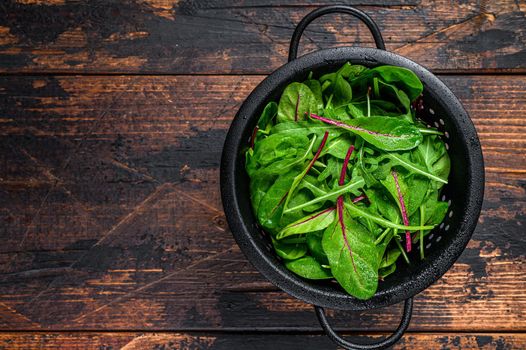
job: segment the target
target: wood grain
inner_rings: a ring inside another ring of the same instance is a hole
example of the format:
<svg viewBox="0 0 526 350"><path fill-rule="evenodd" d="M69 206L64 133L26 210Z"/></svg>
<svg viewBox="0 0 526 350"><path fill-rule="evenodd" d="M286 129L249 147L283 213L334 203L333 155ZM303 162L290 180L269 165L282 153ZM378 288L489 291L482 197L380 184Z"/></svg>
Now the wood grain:
<svg viewBox="0 0 526 350"><path fill-rule="evenodd" d="M262 76L10 76L0 78L0 220L2 224L0 254L0 330L177 330L212 331L233 329L254 332L262 330L319 331L312 307L292 298L270 285L243 257L229 233L219 199L218 167L223 140L232 117L248 93L262 80ZM524 175L526 167L523 111L526 107L526 81L520 76L458 76L441 77L464 103L476 125L484 149L487 177L484 208L473 240L453 268L433 286L416 297L411 331L526 332L526 282L524 271L526 245L522 235L526 221L526 201ZM400 317L400 306L360 313L334 312L330 314L334 326L347 331L389 331ZM466 337L466 349L476 343ZM445 336L446 345L454 341Z"/></svg>
<svg viewBox="0 0 526 350"><path fill-rule="evenodd" d="M163 333L141 333L137 332L101 333L57 333L51 332L46 334L40 333L0 333L0 349L14 349L35 350L44 348L48 350L117 350L171 350L188 349L211 350L245 349L264 350L271 348L276 350L327 349L338 349L326 336L318 334L235 334ZM526 334L496 334L488 333L466 334L408 333L392 350L413 349L485 350L494 349L521 350L526 347ZM355 341L368 341L355 335L349 338ZM378 337L376 335L368 339Z"/></svg>
<svg viewBox="0 0 526 350"><path fill-rule="evenodd" d="M236 1L159 0L111 1L28 1L6 0L0 4L0 72L11 74L23 72L40 73L100 73L255 74L268 74L286 62L289 41L295 26L303 16L317 6L334 2L273 0L264 2L248 0ZM526 6L519 1L507 0L470 2L394 0L352 1L351 3L368 12L378 23L389 50L406 56L438 72L526 72ZM366 26L341 14L322 18L310 25L302 41L301 52L337 46L359 45L372 46L372 40Z"/></svg>

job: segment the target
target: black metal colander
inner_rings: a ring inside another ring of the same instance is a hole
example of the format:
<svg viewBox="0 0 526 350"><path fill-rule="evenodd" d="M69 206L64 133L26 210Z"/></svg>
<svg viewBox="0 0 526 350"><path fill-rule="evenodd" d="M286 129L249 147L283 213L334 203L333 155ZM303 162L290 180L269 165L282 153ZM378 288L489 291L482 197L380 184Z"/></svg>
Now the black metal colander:
<svg viewBox="0 0 526 350"><path fill-rule="evenodd" d="M484 167L480 143L474 127L468 115L457 98L435 75L416 63L402 56L386 51L380 31L372 19L362 11L345 5L321 7L307 15L298 25L292 38L289 54L289 62L272 73L256 87L241 106L230 127L223 150L221 165L221 190L223 205L229 226L238 244L250 262L270 281L289 294L315 306L318 319L329 337L339 345L347 349L384 349L399 340L409 325L412 309L412 298L440 278L455 262L466 246L475 228L482 206L484 183ZM444 138L451 160L451 171L448 184L442 190L442 200L449 201L449 209L444 221L427 236L424 242L428 254L423 261L413 252L410 266L400 264L395 273L379 284L377 293L370 300L359 300L345 293L337 284L304 280L287 270L275 255L268 237L260 230L252 210L249 195L249 178L245 170L244 150L261 113L268 100L277 100L286 86L291 82L304 80L311 71L317 76L336 70L346 62L367 66L390 65L405 67L413 71L424 84L423 98L425 109L420 117L428 124L437 128L444 133ZM344 340L336 334L327 321L323 307L345 310L362 310L388 306L405 300L404 312L401 323L393 334L382 341L372 344L357 344ZM321 50L296 58L299 40L306 26L317 17L334 12L348 13L362 20L372 32L377 48L345 47Z"/></svg>

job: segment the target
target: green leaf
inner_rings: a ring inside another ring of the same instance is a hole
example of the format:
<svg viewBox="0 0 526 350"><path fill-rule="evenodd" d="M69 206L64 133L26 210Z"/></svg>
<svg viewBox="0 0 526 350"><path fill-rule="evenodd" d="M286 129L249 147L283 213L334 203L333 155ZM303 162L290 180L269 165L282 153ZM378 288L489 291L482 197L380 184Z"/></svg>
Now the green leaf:
<svg viewBox="0 0 526 350"><path fill-rule="evenodd" d="M379 278L381 278L383 280L388 276L395 272L396 268L396 264L392 264L384 268L379 269Z"/></svg>
<svg viewBox="0 0 526 350"><path fill-rule="evenodd" d="M331 85L332 89L331 93L333 94L333 104L336 106L342 106L346 105L351 102L352 98L352 90L350 85L346 79L340 74L338 74L333 84Z"/></svg>
<svg viewBox="0 0 526 350"><path fill-rule="evenodd" d="M382 259L380 264L380 268L385 268L391 265L395 264L395 263L401 254L400 250L398 249L391 249L386 252Z"/></svg>
<svg viewBox="0 0 526 350"><path fill-rule="evenodd" d="M281 239L293 235L322 230L328 226L334 221L335 213L335 208L328 208L316 213L307 216L289 225L284 228L277 234L276 239Z"/></svg>
<svg viewBox="0 0 526 350"><path fill-rule="evenodd" d="M319 104L314 94L308 86L304 84L295 82L297 83L292 83L286 87L280 99L278 106L277 121L280 122L300 120L305 120L310 113L317 113Z"/></svg>
<svg viewBox="0 0 526 350"><path fill-rule="evenodd" d="M400 212L396 202L394 202L392 198L388 197L388 194L381 190L376 188L365 189L365 192L371 204L371 209L376 211L379 214L385 218L393 222L398 222L400 217Z"/></svg>
<svg viewBox="0 0 526 350"><path fill-rule="evenodd" d="M277 124L272 128L270 133L278 137L293 136L297 136L309 138L313 135L317 135L320 139L326 131L329 131L331 138L336 138L342 133L341 129L335 126L333 127L329 127L325 124L310 119L306 121L292 122L282 122Z"/></svg>
<svg viewBox="0 0 526 350"><path fill-rule="evenodd" d="M390 221L367 210L359 207L347 201L345 203L345 207L353 217L363 217L373 221L383 227L388 227L396 229L403 230L416 231L422 229L426 230L430 230L435 227L431 225L421 226L406 226Z"/></svg>
<svg viewBox="0 0 526 350"><path fill-rule="evenodd" d="M276 115L278 110L278 106L276 102L270 101L265 107L261 115L257 125L260 130L265 130L270 129L272 120Z"/></svg>
<svg viewBox="0 0 526 350"><path fill-rule="evenodd" d="M283 205L287 194L296 174L293 172L289 172L289 173L279 176L261 200L258 210L257 215L259 223L265 228L272 230L277 229L280 220L283 213Z"/></svg>
<svg viewBox="0 0 526 350"><path fill-rule="evenodd" d="M325 265L329 265L327 257L323 249L322 242L323 235L323 231L316 231L307 233L306 237L306 241L309 251L316 260L321 264Z"/></svg>
<svg viewBox="0 0 526 350"><path fill-rule="evenodd" d="M343 160L339 160L338 158L334 157L330 157L327 162L326 167L320 174L318 177L318 181L323 181L329 178L330 178L334 180L340 179L339 178L343 164Z"/></svg>
<svg viewBox="0 0 526 350"><path fill-rule="evenodd" d="M286 208L287 207L289 202L297 187L307 173L309 171L312 160L306 165L305 165L303 170L295 177L293 182L289 190L284 204L284 208ZM314 144L316 140L316 136L313 136L312 140L307 151L308 154L310 155L312 151Z"/></svg>
<svg viewBox="0 0 526 350"><path fill-rule="evenodd" d="M422 205L425 217L423 222L427 225L437 225L441 223L444 219L447 213L449 206L447 202L439 201L439 195L438 191L432 191L428 196L425 201ZM410 217L410 222L420 223L420 211L416 211L414 215Z"/></svg>
<svg viewBox="0 0 526 350"><path fill-rule="evenodd" d="M424 137L423 141L412 153L415 159L426 166L424 167L435 176L434 180L443 183L447 183L447 179L450 171L450 159L444 144L437 135L429 135ZM441 185L435 187L438 189ZM440 181L436 179L437 177Z"/></svg>
<svg viewBox="0 0 526 350"><path fill-rule="evenodd" d="M259 205L262 199L266 194L268 190L276 180L277 176L260 176L251 178L250 184L251 202L254 210L254 214L258 212Z"/></svg>
<svg viewBox="0 0 526 350"><path fill-rule="evenodd" d="M306 254L308 249L306 243L299 243L293 244L282 242L283 241L272 240L273 245L277 255L284 259L291 260L298 259L302 257Z"/></svg>
<svg viewBox="0 0 526 350"><path fill-rule="evenodd" d="M416 126L404 120L388 117L369 117L352 119L345 122L333 120L327 118L316 116L311 117L333 125L338 126L360 136L369 143L382 150L388 151L407 150L414 148L422 141L422 135Z"/></svg>
<svg viewBox="0 0 526 350"><path fill-rule="evenodd" d="M323 236L322 243L323 248L328 258L332 273L341 286L350 294L355 297L363 300L368 299L374 295L376 291L378 283L378 268L376 248L371 235L365 228L352 219L343 210L342 213L338 213L337 217L331 226L326 229Z"/></svg>
<svg viewBox="0 0 526 350"><path fill-rule="evenodd" d="M338 197L343 194L355 191L359 189L363 186L365 182L364 182L363 178L357 177L353 177L348 183L342 186L338 186L333 190L323 195L319 196L314 199L310 201L297 206L285 209L285 212L289 212L301 209L315 203L327 201L331 200L334 201Z"/></svg>
<svg viewBox="0 0 526 350"><path fill-rule="evenodd" d="M410 176L405 176L401 173L398 173L398 182L400 187L400 191L403 197L408 217L412 215L416 212L426 196L429 186L429 181L425 178L416 175ZM401 210L398 192L393 176L387 176L385 179L380 181L388 191Z"/></svg>
<svg viewBox="0 0 526 350"><path fill-rule="evenodd" d="M373 79L376 77L381 81L395 86L405 92L411 101L415 100L423 91L423 85L418 77L410 70L402 67L390 66L379 66L366 71L350 81L352 88L357 88L365 94L368 86L373 86Z"/></svg>
<svg viewBox="0 0 526 350"><path fill-rule="evenodd" d="M322 110L323 108L323 98L321 85L319 81L313 79L309 79L304 82L304 84L308 86L312 92L318 105L318 110Z"/></svg>
<svg viewBox="0 0 526 350"><path fill-rule="evenodd" d="M444 178L440 176L436 175L438 173L433 173L428 170L434 171L432 167L427 169L410 161L410 153L386 153L383 157L379 157L379 161L383 158L388 158L392 161L392 165L399 165L403 167L407 170L424 176L430 179L438 182L443 184L447 184L447 174Z"/></svg>
<svg viewBox="0 0 526 350"><path fill-rule="evenodd" d="M266 166L279 160L294 158L299 154L304 154L309 145L309 140L307 136L299 134L279 135L272 134L256 143L254 147L252 159L254 162L260 166Z"/></svg>
<svg viewBox="0 0 526 350"><path fill-rule="evenodd" d="M349 148L352 144L353 139L347 134L343 134L331 140L325 147L322 152L320 156L325 156L323 155L329 154L339 159L345 159L346 154Z"/></svg>
<svg viewBox="0 0 526 350"><path fill-rule="evenodd" d="M324 268L311 256L306 256L297 260L289 261L285 261L285 266L291 271L300 276L304 278L315 280L328 279L333 277L330 270Z"/></svg>

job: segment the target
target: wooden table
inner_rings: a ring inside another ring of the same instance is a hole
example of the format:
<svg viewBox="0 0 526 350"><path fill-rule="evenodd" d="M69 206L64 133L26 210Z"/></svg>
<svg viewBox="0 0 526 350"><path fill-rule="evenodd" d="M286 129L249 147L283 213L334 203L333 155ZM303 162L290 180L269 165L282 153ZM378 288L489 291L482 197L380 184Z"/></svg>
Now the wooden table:
<svg viewBox="0 0 526 350"><path fill-rule="evenodd" d="M1 0L0 11L0 349L332 349L336 347L323 335L311 307L289 296L268 283L245 259L228 231L220 201L218 167L224 137L235 112L251 90L268 74L286 62L289 39L296 23L320 1L256 0L142 0L131 1ZM462 101L475 123L483 146L487 176L484 206L476 232L461 258L444 277L415 298L414 316L408 333L395 349L526 349L526 25L526 3L521 0L477 1L375 0L353 2L379 22L389 50L416 60L438 74ZM301 52L335 46L361 44L372 47L372 39L364 26L342 15L318 19L305 34ZM367 312L331 312L331 322L347 336L387 334L400 319L401 305Z"/></svg>

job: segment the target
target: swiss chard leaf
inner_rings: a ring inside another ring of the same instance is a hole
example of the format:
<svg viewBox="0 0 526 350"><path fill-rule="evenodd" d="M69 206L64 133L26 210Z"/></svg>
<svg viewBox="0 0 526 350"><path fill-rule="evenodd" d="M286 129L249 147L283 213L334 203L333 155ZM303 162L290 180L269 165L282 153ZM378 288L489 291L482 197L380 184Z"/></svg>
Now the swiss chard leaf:
<svg viewBox="0 0 526 350"><path fill-rule="evenodd" d="M289 236L322 230L329 226L334 220L335 216L335 208L328 208L316 213L307 216L295 222L290 224L281 230L277 235L277 239L281 239Z"/></svg>
<svg viewBox="0 0 526 350"><path fill-rule="evenodd" d="M405 176L401 173L397 173L397 177L401 193L404 199L405 207L407 211L407 215L410 216L416 212L423 201L427 193L429 185L429 181L427 179L417 175L409 176ZM393 176L389 176L380 182L385 186L385 187L401 211L398 191L397 188L396 183Z"/></svg>
<svg viewBox="0 0 526 350"><path fill-rule="evenodd" d="M312 118L317 119L326 123L340 127L360 136L369 143L382 150L388 151L407 150L414 148L419 145L422 140L422 135L416 126L404 120L387 117L380 117L358 118L352 119L345 122L330 119L316 115L311 115Z"/></svg>
<svg viewBox="0 0 526 350"><path fill-rule="evenodd" d="M323 248L328 258L332 273L341 286L350 294L359 299L367 299L371 297L375 294L378 283L378 267L376 247L370 233L362 226L355 221L343 210L337 216L333 224L326 229L323 236L322 243Z"/></svg>
<svg viewBox="0 0 526 350"><path fill-rule="evenodd" d="M318 111L320 106L319 102L314 94L308 86L304 84L295 82L297 83L292 83L286 87L280 99L278 106L277 118L278 122L305 120L307 115Z"/></svg>

